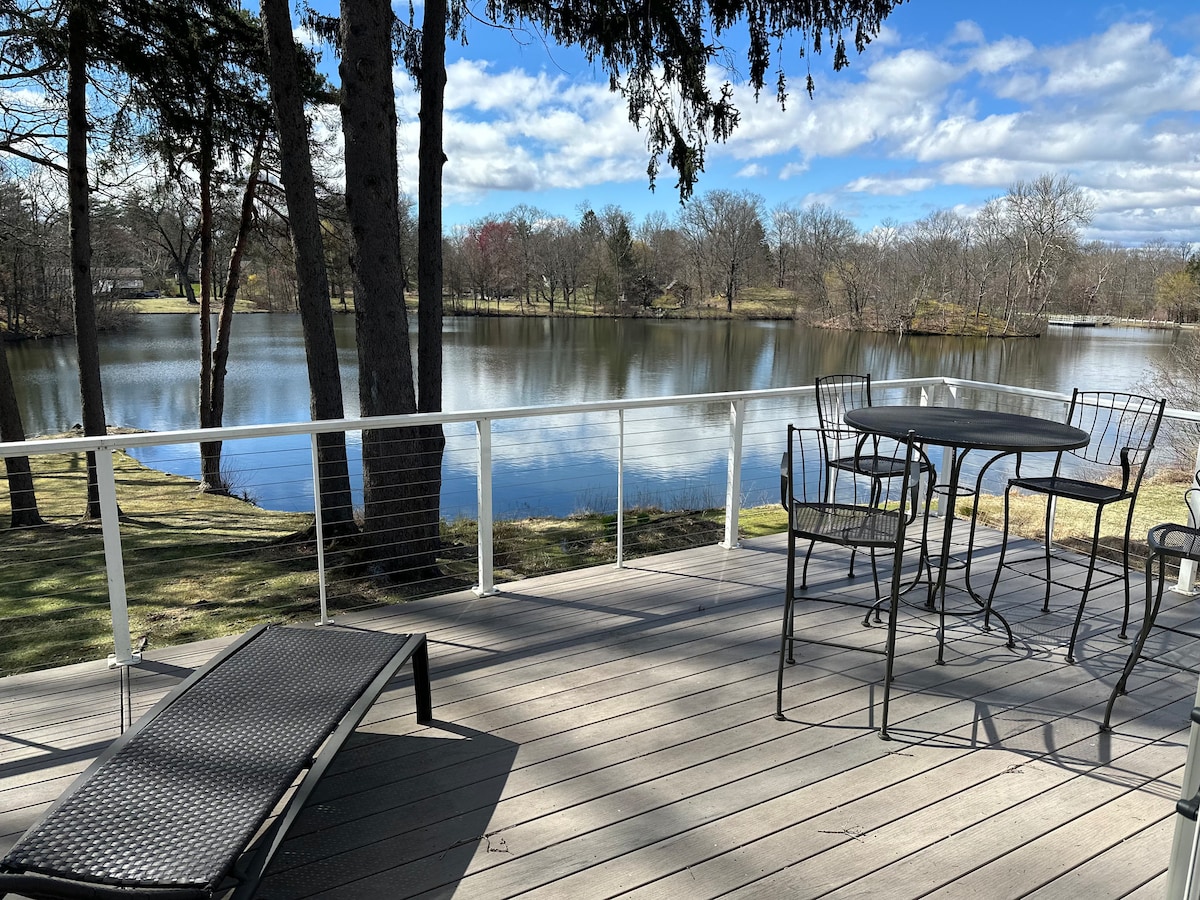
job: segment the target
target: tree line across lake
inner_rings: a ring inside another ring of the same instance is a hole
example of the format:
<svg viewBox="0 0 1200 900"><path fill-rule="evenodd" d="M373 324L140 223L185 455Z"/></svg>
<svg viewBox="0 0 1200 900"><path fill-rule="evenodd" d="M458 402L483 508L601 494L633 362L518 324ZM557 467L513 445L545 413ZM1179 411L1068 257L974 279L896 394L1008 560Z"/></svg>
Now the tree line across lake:
<svg viewBox="0 0 1200 900"><path fill-rule="evenodd" d="M673 214L653 212L639 223L621 207L583 208L575 219L556 216L526 204L448 231L443 237L445 302L450 313L511 312L539 315L721 315L786 318L882 331L1013 335L1038 332L1050 313L1192 322L1200 317L1200 262L1187 245L1160 242L1134 247L1080 239L1091 213L1085 196L1067 179L1048 175L1013 187L970 215L943 209L914 222L859 230L845 214L822 204L766 206L759 195L716 190L696 194ZM180 175L93 208L94 279L101 315L110 324L148 295L185 296L193 303L201 213L196 190ZM21 178L11 172L0 176L0 220L10 239L0 242L0 292L4 325L10 334L61 334L73 328L66 212L34 171ZM273 215L270 185L266 185L241 265L239 294L243 308L294 312L298 299L286 217ZM334 308L349 309L353 299L352 242L343 195L331 188L322 193L321 228ZM240 197L222 192L214 207L214 283L223 284L240 220ZM416 288L416 206L404 197L400 202L401 274L408 288Z"/></svg>

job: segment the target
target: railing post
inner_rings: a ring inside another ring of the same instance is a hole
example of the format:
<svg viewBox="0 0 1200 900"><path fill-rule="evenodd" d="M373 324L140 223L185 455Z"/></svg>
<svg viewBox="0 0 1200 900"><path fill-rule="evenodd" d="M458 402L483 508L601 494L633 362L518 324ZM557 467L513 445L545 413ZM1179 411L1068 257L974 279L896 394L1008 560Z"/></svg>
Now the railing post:
<svg viewBox="0 0 1200 900"><path fill-rule="evenodd" d="M330 624L327 607L326 561L323 534L323 512L318 445L318 435L314 432L310 437L312 479L313 483L316 551L318 575L320 618L317 624L322 625Z"/></svg>
<svg viewBox="0 0 1200 900"><path fill-rule="evenodd" d="M1195 582L1197 571L1196 561L1191 560L1181 560L1178 579L1174 588L1176 592L1189 595L1195 593ZM1200 472L1200 446L1198 446L1193 468L1194 473ZM1189 524L1200 527L1200 517L1195 517L1197 521L1193 522L1193 513L1189 511Z"/></svg>
<svg viewBox="0 0 1200 900"><path fill-rule="evenodd" d="M743 441L745 401L739 399L731 402L730 415L730 439L729 444L724 541L719 545L728 550L740 547L738 529L740 509L740 483Z"/></svg>
<svg viewBox="0 0 1200 900"><path fill-rule="evenodd" d="M623 568L624 512L625 508L624 497L624 426L625 420L624 409L618 409L618 429L617 494L616 527L616 568Z"/></svg>
<svg viewBox="0 0 1200 900"><path fill-rule="evenodd" d="M127 604L127 598L119 520L119 509L116 496L113 457L113 451L101 448L93 452L101 511L101 522L113 635L114 653L108 660L110 667L135 665L140 662L140 655L133 652L130 631Z"/></svg>
<svg viewBox="0 0 1200 900"><path fill-rule="evenodd" d="M491 419L486 418L476 420L477 438L477 474L478 582L473 591L479 597L495 594L494 577L493 546L492 451Z"/></svg>
<svg viewBox="0 0 1200 900"><path fill-rule="evenodd" d="M1167 881L1164 896L1169 900L1194 900L1196 894L1193 869L1198 823L1177 811L1174 817L1174 832L1168 862ZM1182 781L1180 800L1191 800L1200 788L1200 724L1193 720L1189 730L1188 747ZM1194 701L1194 709L1200 708L1200 683L1198 685Z"/></svg>

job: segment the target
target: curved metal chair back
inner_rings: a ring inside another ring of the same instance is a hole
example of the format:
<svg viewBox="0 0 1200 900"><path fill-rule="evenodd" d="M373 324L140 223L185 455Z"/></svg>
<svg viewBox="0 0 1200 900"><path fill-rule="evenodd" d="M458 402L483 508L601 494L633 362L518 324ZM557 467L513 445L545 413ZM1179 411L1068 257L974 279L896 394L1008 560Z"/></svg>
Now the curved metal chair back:
<svg viewBox="0 0 1200 900"><path fill-rule="evenodd" d="M801 428L788 425L788 450L781 459L781 502L785 510L800 508L825 509L877 509L890 521L899 511L903 516L905 526L913 521L917 513L920 471L926 460L921 448L910 441L897 441L866 434L845 427ZM864 546L853 540L846 540L845 546ZM835 462L845 463L840 468Z"/></svg>
<svg viewBox="0 0 1200 900"><path fill-rule="evenodd" d="M818 377L815 382L818 419L822 428L844 428L844 412L851 410L871 406L871 375L836 374Z"/></svg>
<svg viewBox="0 0 1200 900"><path fill-rule="evenodd" d="M1140 395L1115 392L1085 392L1075 389L1068 412L1068 423L1092 434L1092 440L1084 447L1061 454L1055 469L1057 475L1063 459L1068 453L1093 466L1103 467L1115 475L1119 473L1122 490L1135 493L1160 428L1165 405L1163 401Z"/></svg>
<svg viewBox="0 0 1200 900"><path fill-rule="evenodd" d="M873 435L863 442L861 433L844 423L845 412L872 406L871 374L835 374L818 377L815 381L815 393L826 466L832 470L843 470L867 477L878 501L892 487L886 483L900 476L900 468L895 459L896 447ZM936 471L927 457L919 453L919 472L936 479ZM849 573L852 578L855 572L855 553L851 552ZM832 471L827 475L831 484L838 480L838 476Z"/></svg>

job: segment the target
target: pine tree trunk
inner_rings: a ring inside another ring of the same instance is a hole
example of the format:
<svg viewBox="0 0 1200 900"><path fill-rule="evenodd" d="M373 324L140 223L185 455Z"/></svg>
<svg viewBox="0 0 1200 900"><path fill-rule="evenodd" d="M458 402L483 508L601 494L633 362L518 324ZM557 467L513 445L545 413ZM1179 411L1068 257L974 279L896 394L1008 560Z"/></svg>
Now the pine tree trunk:
<svg viewBox="0 0 1200 900"><path fill-rule="evenodd" d="M201 127L199 161L200 221L199 253L200 267L199 273L200 287L199 334L200 341L199 424L202 429L215 427L212 415L213 359L212 311L213 235L212 180L214 162L211 130L207 114ZM220 470L219 443L215 448L213 442L203 442L200 447L202 491L224 492L225 487ZM212 102L206 99L206 108Z"/></svg>
<svg viewBox="0 0 1200 900"><path fill-rule="evenodd" d="M280 163L290 224L299 304L306 349L313 419L344 418L340 374L315 189L297 55L287 0L261 0L269 62L269 80L280 146ZM326 533L332 535L352 533L355 528L344 433L335 433L318 437L321 507Z"/></svg>
<svg viewBox="0 0 1200 900"><path fill-rule="evenodd" d="M423 33L440 37L422 42L419 156L417 284L418 288L418 412L437 412L442 410L443 360L443 244L442 195L444 155L443 128L444 94L446 82L444 37L448 19L447 0L425 0ZM418 460L420 480L429 486L427 492L431 505L425 509L423 537L434 546L440 546L440 499L445 438L440 424L422 428Z"/></svg>
<svg viewBox="0 0 1200 900"><path fill-rule="evenodd" d="M70 244L75 334L78 359L84 434L91 436L106 435L106 424L101 380L94 294L92 288L87 133L87 52L90 33L88 5L84 0L73 0L68 11L67 162ZM89 452L86 518L98 519L101 514L94 455Z"/></svg>
<svg viewBox="0 0 1200 900"><path fill-rule="evenodd" d="M10 528L39 526L45 524L39 512L29 458L23 457L8 457L4 460L10 496ZM19 406L3 340L0 338L0 440L7 442L24 441L25 437Z"/></svg>
<svg viewBox="0 0 1200 900"><path fill-rule="evenodd" d="M389 0L344 0L342 7L342 117L345 148L347 214L351 227L361 412L366 416L405 414L417 412L403 283L399 218L395 104L393 94L391 35L394 18ZM363 557L376 575L411 582L436 572L437 526L441 492L426 479L429 468L423 428L368 429L363 435L364 532Z"/></svg>

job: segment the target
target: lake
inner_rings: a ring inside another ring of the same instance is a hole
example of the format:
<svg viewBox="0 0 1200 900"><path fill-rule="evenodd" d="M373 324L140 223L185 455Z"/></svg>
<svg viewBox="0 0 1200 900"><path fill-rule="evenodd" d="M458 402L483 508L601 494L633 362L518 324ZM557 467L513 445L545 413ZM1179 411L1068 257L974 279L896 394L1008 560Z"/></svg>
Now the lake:
<svg viewBox="0 0 1200 900"><path fill-rule="evenodd" d="M1132 328L1052 328L1040 339L1006 340L846 333L804 328L790 322L756 322L454 317L445 320L443 409L454 411L810 385L819 374L869 371L876 380L942 375L1065 392L1072 388L1138 390L1154 362L1167 358L1178 332ZM553 423L496 423L496 513L499 517L532 514L564 515L582 507L602 509L614 505L615 451L608 426L571 418ZM109 424L149 430L189 429L197 426L198 319L190 315L142 315L130 331L101 335L102 376ZM309 419L309 399L300 321L295 315L240 315L236 317L228 379L225 425L295 422ZM648 426L627 463L632 500L660 499L663 490L692 494L696 504L724 498L724 459L689 460L691 453L671 450L671 430L705 428L712 442L724 446L726 411L703 420ZM64 431L81 420L74 344L70 338L12 344L8 350L26 431L30 436ZM307 439L280 438L227 445L236 488L271 509L312 510ZM449 447L444 468L443 511L448 517L474 510L473 427L447 427ZM357 363L351 316L335 316L346 417L357 416ZM137 458L165 470L195 478L199 452L193 447L139 449ZM540 489L534 492L515 475L548 462L559 474L539 477ZM747 457L747 468L773 470L778 460L773 448L760 458ZM356 434L349 439L352 457L358 454Z"/></svg>

